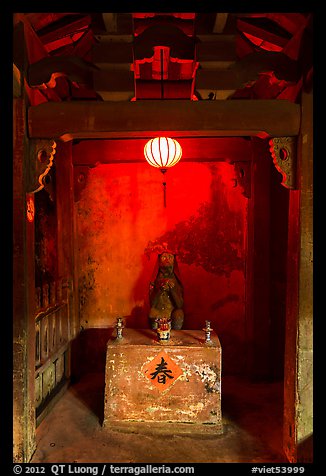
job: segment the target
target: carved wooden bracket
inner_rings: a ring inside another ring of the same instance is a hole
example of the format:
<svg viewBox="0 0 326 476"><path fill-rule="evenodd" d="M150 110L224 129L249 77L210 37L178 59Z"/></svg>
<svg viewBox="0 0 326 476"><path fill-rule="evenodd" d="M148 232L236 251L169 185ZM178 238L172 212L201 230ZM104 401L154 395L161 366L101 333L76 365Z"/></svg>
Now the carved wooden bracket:
<svg viewBox="0 0 326 476"><path fill-rule="evenodd" d="M50 57L45 57L29 66L28 71L28 82L31 87L39 86L43 89L46 87L54 88L56 85L56 81L58 77L66 77L71 81L79 82L88 86L92 84L94 71L100 70L97 66L85 61L83 59L72 56L65 56L63 57L54 56Z"/></svg>
<svg viewBox="0 0 326 476"><path fill-rule="evenodd" d="M237 162L233 162L233 164L236 176L236 184L240 186L242 190L242 194L247 198L251 198L251 162L249 161L235 161Z"/></svg>
<svg viewBox="0 0 326 476"><path fill-rule="evenodd" d="M48 193L50 199L53 203L55 200L55 169L53 166L50 171L43 177L44 190Z"/></svg>
<svg viewBox="0 0 326 476"><path fill-rule="evenodd" d="M296 137L276 137L269 140L270 150L273 160L273 162L276 168L282 175L282 185L289 189L295 189L296 185Z"/></svg>
<svg viewBox="0 0 326 476"><path fill-rule="evenodd" d="M27 174L27 193L34 193L40 190L44 187L45 183L44 181L46 176L53 165L53 160L56 149L56 142L53 140L42 140L37 139L29 141L29 161Z"/></svg>

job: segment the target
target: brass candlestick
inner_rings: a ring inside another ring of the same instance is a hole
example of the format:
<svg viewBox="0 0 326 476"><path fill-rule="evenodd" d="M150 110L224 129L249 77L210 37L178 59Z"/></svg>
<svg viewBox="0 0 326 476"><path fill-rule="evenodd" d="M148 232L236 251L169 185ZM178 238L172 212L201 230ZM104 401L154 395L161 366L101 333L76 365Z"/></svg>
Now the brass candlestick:
<svg viewBox="0 0 326 476"><path fill-rule="evenodd" d="M124 327L125 327L123 323L123 319L122 317L118 317L117 319L117 323L115 327L116 327L117 334L116 339L121 339L123 337L122 332Z"/></svg>
<svg viewBox="0 0 326 476"><path fill-rule="evenodd" d="M205 322L206 326L202 329L205 331L205 343L211 343L211 331L213 330L210 325L210 321L206 320Z"/></svg>

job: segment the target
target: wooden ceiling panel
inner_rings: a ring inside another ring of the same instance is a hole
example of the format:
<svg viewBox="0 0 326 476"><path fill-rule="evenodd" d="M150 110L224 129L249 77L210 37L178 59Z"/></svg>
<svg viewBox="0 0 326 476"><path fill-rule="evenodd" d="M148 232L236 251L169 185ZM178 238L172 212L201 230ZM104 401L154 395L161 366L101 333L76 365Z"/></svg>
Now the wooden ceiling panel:
<svg viewBox="0 0 326 476"><path fill-rule="evenodd" d="M193 99L193 91L199 91L198 99L231 99L242 97L246 81L261 81L259 76L268 70L278 78L294 82L285 86L297 90L308 71L311 78L312 64L311 51L306 47L312 34L311 14L299 13L266 13L262 12L244 13L171 13L160 12L144 13L43 13L14 14L15 25L25 16L25 38L30 66L38 61L53 57L59 59L74 56L85 62L85 71L72 71L71 66L59 72L60 61L48 62L43 75L39 69L41 64L29 70L30 86L43 91L50 78L65 75L70 82L70 87L76 92L78 88L88 89L88 94L77 96L84 99L95 98L106 101L121 99L136 100L137 80L149 80L141 85L142 93L141 97L150 99L154 90L162 89L162 80L180 81L169 85L172 93L162 99L179 97ZM142 61L153 57L153 47L170 46L171 61L193 61L191 95L182 86L182 81L190 78L176 72L180 65L173 63L168 70L169 78L138 76L135 60ZM267 84L266 89L257 87L261 99L281 96L273 96L273 87ZM267 53L257 61L251 62L254 54ZM95 66L90 76L85 77L89 69L86 63ZM271 55L276 51L282 52L284 58ZM54 90L44 95L52 100ZM157 81L157 87L153 89L152 81ZM69 100L65 94L60 100ZM56 89L55 93L60 95L60 91ZM45 81L39 84L43 76ZM244 68L249 73L244 75Z"/></svg>

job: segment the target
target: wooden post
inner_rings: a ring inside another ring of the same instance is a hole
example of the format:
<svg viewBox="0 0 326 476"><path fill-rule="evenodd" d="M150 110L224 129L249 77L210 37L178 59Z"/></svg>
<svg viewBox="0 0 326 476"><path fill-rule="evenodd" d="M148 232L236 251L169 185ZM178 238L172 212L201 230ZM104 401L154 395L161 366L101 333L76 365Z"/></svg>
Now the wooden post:
<svg viewBox="0 0 326 476"><path fill-rule="evenodd" d="M285 359L284 394L284 450L290 462L312 462L313 404L313 263L313 206L313 126L312 121L313 93L302 92L302 123L301 130L298 140L298 176L299 190L290 191L288 242L288 263Z"/></svg>
<svg viewBox="0 0 326 476"><path fill-rule="evenodd" d="M246 298L247 302L246 319L248 350L248 375L255 379L267 378L270 373L270 272L270 183L271 163L268 154L268 144L263 140L256 138L252 138L253 157L252 168L252 184L251 197L248 203L248 228L246 284Z"/></svg>
<svg viewBox="0 0 326 476"><path fill-rule="evenodd" d="M67 278L69 289L67 290L70 297L69 302L69 326L70 328L69 339L74 339L79 331L78 311L76 299L78 284L75 280L77 275L75 272L75 250L74 243L75 231L74 208L74 189L73 176L72 153L72 142L66 143L58 142L55 159L56 165L56 185L58 232L58 266L59 276Z"/></svg>
<svg viewBox="0 0 326 476"><path fill-rule="evenodd" d="M34 393L35 351L35 325L34 318L35 306L34 291L35 281L34 258L34 220L32 216L33 194L25 194L25 168L24 159L26 155L28 144L25 138L25 101L21 98L14 98L14 141L13 168L14 172L13 183L13 238L14 242L13 251L13 335L14 342L13 379L13 458L14 462L28 462L35 449L35 416ZM29 220L27 214L27 200L29 200Z"/></svg>

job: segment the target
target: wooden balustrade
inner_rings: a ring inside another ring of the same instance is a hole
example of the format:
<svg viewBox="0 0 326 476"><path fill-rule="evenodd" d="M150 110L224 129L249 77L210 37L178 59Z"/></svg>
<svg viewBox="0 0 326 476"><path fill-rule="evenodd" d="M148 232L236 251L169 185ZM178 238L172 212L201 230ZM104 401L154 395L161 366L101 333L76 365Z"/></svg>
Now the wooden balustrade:
<svg viewBox="0 0 326 476"><path fill-rule="evenodd" d="M46 410L48 403L66 383L66 359L69 342L69 293L65 280L52 281L54 282L45 283L40 287L36 288L36 306L35 327L36 331L35 348L35 403L37 419L38 424L41 420Z"/></svg>

